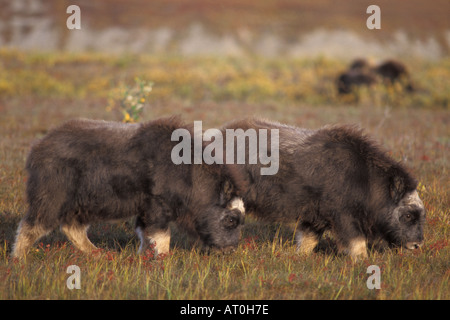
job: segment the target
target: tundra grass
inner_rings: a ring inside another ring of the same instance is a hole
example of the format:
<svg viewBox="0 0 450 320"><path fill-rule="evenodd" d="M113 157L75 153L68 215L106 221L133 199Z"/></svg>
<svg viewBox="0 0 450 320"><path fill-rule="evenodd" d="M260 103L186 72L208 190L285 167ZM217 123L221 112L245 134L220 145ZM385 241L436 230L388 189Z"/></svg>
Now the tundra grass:
<svg viewBox="0 0 450 320"><path fill-rule="evenodd" d="M396 107L449 108L450 98L450 57L432 62L417 60L403 61L410 72L416 92L409 95L400 85L390 86L378 85L369 89L364 88L351 95L341 96L337 95L336 80L339 74L349 68L346 62L323 58L307 59L269 59L258 57L239 58L213 57L193 57L130 55L117 56L95 53L42 53L26 54L15 50L0 49L0 96L11 98L19 96L30 96L43 99L51 97L63 99L83 99L90 98L107 99L114 95L114 90L126 84L133 84L135 78L154 82L150 99L153 104L165 104L177 101L190 104L195 104L205 101L222 102L237 101L241 103L303 104L312 106L352 104L370 106L377 105L382 106L391 105Z"/></svg>
<svg viewBox="0 0 450 320"><path fill-rule="evenodd" d="M244 238L235 253L226 255L214 253L204 254L195 247L189 249L176 247L167 255L155 259L151 252L136 256L137 242L130 234L130 241L123 246L105 247L92 256L83 255L66 242L47 242L37 245L23 262L10 259L6 243L0 251L1 290L0 298L5 299L449 299L449 262L448 240L434 240L418 252L399 251L372 252L368 259L357 263L352 262L348 257L336 255L322 249L308 257L298 255L291 241L282 239L280 233L271 234L271 239L259 240L257 233L265 231L261 236L267 238L267 228L254 221L248 228L253 237L244 232ZM369 290L366 284L369 276L367 269L369 265L378 265L381 271L381 289ZM68 289L67 282L71 274L66 271L71 264L80 267L80 289ZM333 239L327 238L320 244L325 248ZM107 236L114 238L113 230Z"/></svg>
<svg viewBox="0 0 450 320"><path fill-rule="evenodd" d="M450 233L448 160L450 115L446 106L449 91L448 61L420 62L414 67L423 77L420 81L428 90L412 97L394 94L388 99L386 88L375 88L373 92L362 92L359 101L343 101L327 91L333 74L346 63L321 59L309 60L250 60L137 56L132 58L90 54L30 54L2 50L0 68L0 238L0 299L450 299ZM406 163L420 181L419 192L427 212L424 247L416 251L394 250L371 250L368 259L353 263L350 258L337 254L332 236L326 234L319 244L318 250L309 256L298 255L293 242L295 226L262 224L248 216L239 247L231 254L204 253L181 232L174 228L170 254L156 258L150 252L137 256L138 241L134 234L132 220L116 224L95 224L89 230L89 237L100 249L96 254L87 256L76 250L58 229L34 245L24 262L11 258L11 250L18 223L26 211L25 186L27 178L24 165L31 144L53 127L73 117L121 120L122 114L107 111L109 93L123 83L133 83L135 76L153 82L154 86L140 121L167 115L180 114L185 121L203 120L203 128L214 127L238 117L255 115L313 129L329 123L357 123L389 149L393 157ZM376 264L380 269L380 289L367 289L367 267ZM80 269L80 289L69 289L67 267L76 264ZM286 83L303 94L290 96L284 91ZM292 78L295 71L299 78Z"/></svg>

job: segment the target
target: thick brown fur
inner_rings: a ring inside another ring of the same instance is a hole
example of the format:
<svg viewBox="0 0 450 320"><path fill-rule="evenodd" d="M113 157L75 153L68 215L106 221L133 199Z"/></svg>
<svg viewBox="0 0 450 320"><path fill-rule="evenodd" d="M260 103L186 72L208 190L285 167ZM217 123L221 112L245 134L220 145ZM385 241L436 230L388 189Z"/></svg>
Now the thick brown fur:
<svg viewBox="0 0 450 320"><path fill-rule="evenodd" d="M411 92L415 91L410 75L406 67L402 62L395 60L387 60L376 66L371 66L367 60L363 59L355 59L350 65L347 70L338 75L336 82L337 89L339 94L348 94L354 92L354 89L361 86L367 86L369 87L377 83L382 83L389 86L397 82L401 83L407 92Z"/></svg>
<svg viewBox="0 0 450 320"><path fill-rule="evenodd" d="M279 145L279 170L277 174L264 176L260 175L261 164L234 165L246 180L247 189L243 196L247 212L269 222L283 221L299 223L299 242L304 239L307 250L300 245L300 251L312 251L324 231L331 230L336 236L338 247L354 256L364 255L361 244L361 238L366 242L381 238L393 245L400 245L408 243L419 243L423 240L422 229L424 211L419 199L413 204L403 207L402 200L415 192L417 181L402 164L392 159L383 148L355 126L327 126L317 130L309 130L258 119L245 119L226 124L222 129L278 129L280 138ZM413 210L415 223L410 225L399 224L398 214Z"/></svg>
<svg viewBox="0 0 450 320"><path fill-rule="evenodd" d="M20 224L13 254L19 257L24 256L31 245L41 237L59 226L72 242L83 251L89 252L96 248L86 237L86 230L90 224L100 221L112 221L137 216L137 230L142 242L141 250L145 249L147 244L156 241L156 249L161 253L167 252L170 239L169 222L182 221L181 228L199 237L205 246L224 248L237 246L244 214L229 205L237 198L238 192L229 173L231 169L223 165L206 165L174 164L171 159L172 147L178 143L171 140L173 131L180 128L192 130L177 117L159 119L141 124L129 124L81 119L69 121L51 132L33 146L26 163L28 173L27 196L29 208Z"/></svg>

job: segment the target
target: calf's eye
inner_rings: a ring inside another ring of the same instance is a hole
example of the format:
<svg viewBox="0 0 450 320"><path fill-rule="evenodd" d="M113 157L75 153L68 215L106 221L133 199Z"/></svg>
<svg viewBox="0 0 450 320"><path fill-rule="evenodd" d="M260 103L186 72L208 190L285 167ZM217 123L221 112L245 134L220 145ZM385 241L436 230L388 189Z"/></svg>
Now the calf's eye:
<svg viewBox="0 0 450 320"><path fill-rule="evenodd" d="M227 217L223 220L223 224L225 228L230 229L236 228L239 224L239 218L235 216L231 215Z"/></svg>

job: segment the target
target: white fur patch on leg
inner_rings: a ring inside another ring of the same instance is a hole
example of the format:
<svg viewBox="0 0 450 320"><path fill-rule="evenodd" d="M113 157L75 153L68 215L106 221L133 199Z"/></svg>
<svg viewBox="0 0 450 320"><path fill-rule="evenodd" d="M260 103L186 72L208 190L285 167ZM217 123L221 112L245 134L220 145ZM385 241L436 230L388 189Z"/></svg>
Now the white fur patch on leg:
<svg viewBox="0 0 450 320"><path fill-rule="evenodd" d="M80 251L84 252L89 253L97 249L90 241L87 236L87 232L88 226L70 225L64 225L60 228L66 235L69 239Z"/></svg>
<svg viewBox="0 0 450 320"><path fill-rule="evenodd" d="M350 241L349 245L347 250L349 255L354 259L357 260L360 258L364 259L368 257L366 239L362 238L355 238Z"/></svg>
<svg viewBox="0 0 450 320"><path fill-rule="evenodd" d="M298 231L296 235L297 249L298 252L304 254L310 254L318 244L319 240L318 236L314 233L305 231Z"/></svg>
<svg viewBox="0 0 450 320"><path fill-rule="evenodd" d="M24 257L31 246L41 237L48 233L49 231L45 229L38 225L32 227L22 220L19 225L16 238L15 243L13 247L13 252L12 256L18 258Z"/></svg>
<svg viewBox="0 0 450 320"><path fill-rule="evenodd" d="M170 246L170 228L166 229L168 230L157 230L153 232L149 232L148 237L150 243L154 243L155 244L155 248L156 254L164 254L169 252Z"/></svg>

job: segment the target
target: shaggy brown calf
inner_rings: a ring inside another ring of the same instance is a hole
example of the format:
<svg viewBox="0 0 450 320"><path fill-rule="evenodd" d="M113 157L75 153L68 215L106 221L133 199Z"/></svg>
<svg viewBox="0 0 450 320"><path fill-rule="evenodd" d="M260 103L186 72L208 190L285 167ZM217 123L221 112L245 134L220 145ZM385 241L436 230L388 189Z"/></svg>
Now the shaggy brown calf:
<svg viewBox="0 0 450 320"><path fill-rule="evenodd" d="M340 74L336 80L336 84L339 94L348 94L353 92L355 88L362 86L369 86L380 82L387 85L391 85L397 82L401 83L406 91L411 92L415 90L410 79L410 76L405 65L399 61L393 60L388 60L383 62L377 66L373 67L364 59L355 59L350 65L348 70Z"/></svg>
<svg viewBox="0 0 450 320"><path fill-rule="evenodd" d="M376 83L377 81L376 77L371 73L366 71L356 70L350 70L344 73L343 73L338 77L337 82L338 94L347 94L352 93L355 87L362 86L370 86Z"/></svg>
<svg viewBox="0 0 450 320"><path fill-rule="evenodd" d="M30 152L26 165L29 176L26 189L29 208L19 225L13 252L14 257L23 257L31 245L41 237L59 226L75 246L86 253L96 249L86 236L88 225L100 221L109 221L137 216L136 230L141 240L140 252L150 243L155 243L158 254L168 252L170 239L169 222L174 221L179 222L180 227L199 237L206 247L227 248L237 246L244 217L242 201L237 195L229 168L223 165L175 165L171 159L172 148L177 142L171 141L172 133L179 128L191 129L176 118L167 118L141 124L126 124L111 122L87 120L72 120L53 130L35 145Z"/></svg>
<svg viewBox="0 0 450 320"><path fill-rule="evenodd" d="M377 74L382 77L383 81L387 84L392 84L396 82L399 82L403 84L405 89L410 92L414 91L414 88L411 82L409 73L407 70L406 66L402 63L398 61L392 60L388 60L373 68L373 72Z"/></svg>
<svg viewBox="0 0 450 320"><path fill-rule="evenodd" d="M418 248L423 241L424 207L416 192L417 182L400 163L395 161L376 143L355 127L347 126L330 126L315 130L308 130L273 122L255 119L247 119L226 124L221 130L240 128L244 130L253 129L257 131L260 129L279 130L279 169L275 175L260 175L261 164L237 164L231 165L239 171L241 177L247 185L243 197L247 213L253 214L257 217L270 222L298 222L298 228L296 236L299 251L305 253L313 251L324 231L330 230L334 233L339 250L347 253L354 257L367 256L367 244L378 239L383 239L393 246L403 246L410 249ZM249 148L247 144L245 151L248 158Z"/></svg>

